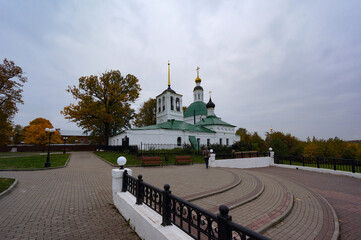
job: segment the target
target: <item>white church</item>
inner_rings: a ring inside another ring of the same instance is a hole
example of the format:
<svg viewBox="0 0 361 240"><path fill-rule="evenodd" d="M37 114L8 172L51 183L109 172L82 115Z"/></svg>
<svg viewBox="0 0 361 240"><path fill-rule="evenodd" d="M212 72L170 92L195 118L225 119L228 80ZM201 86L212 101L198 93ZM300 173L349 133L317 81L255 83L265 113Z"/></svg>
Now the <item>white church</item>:
<svg viewBox="0 0 361 240"><path fill-rule="evenodd" d="M144 127L128 129L109 138L109 144L115 146L122 145L122 141L125 137L129 138L129 145L138 145L139 149L141 145L152 144L162 144L175 147L180 147L185 144L191 145L196 149L200 146L214 144L227 145L231 145L235 142L240 140L240 136L236 134L236 126L230 124L223 121L215 115L215 105L210 98L207 104L203 101L204 95L204 91L201 85L201 79L199 76L199 67L197 67L197 77L195 80L196 85L193 91L193 102L183 113L182 95L175 92L170 85L170 63L168 63L168 88L156 97L157 104L156 115L156 124Z"/></svg>

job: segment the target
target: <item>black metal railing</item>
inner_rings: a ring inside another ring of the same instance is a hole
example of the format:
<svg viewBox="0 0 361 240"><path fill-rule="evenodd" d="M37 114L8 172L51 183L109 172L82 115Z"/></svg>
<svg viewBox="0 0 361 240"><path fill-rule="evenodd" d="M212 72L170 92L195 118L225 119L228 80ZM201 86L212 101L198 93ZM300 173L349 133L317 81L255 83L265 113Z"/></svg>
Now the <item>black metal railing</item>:
<svg viewBox="0 0 361 240"><path fill-rule="evenodd" d="M361 173L361 160L349 159L332 158L320 157L316 157L294 156L283 156L275 155L274 160L276 164L284 164L310 167L330 169L350 172L354 173L356 172Z"/></svg>
<svg viewBox="0 0 361 240"><path fill-rule="evenodd" d="M144 182L141 175L136 178L128 174L126 170L124 171L122 191L124 192L129 191L136 199L136 204L140 205L144 203L162 216L162 226L174 225L181 229L194 239L224 240L237 239L255 239L268 240L269 238L233 222L231 216L228 215L229 210L227 206L223 205L219 207L220 212L218 215L214 214L171 193L169 184L165 184L163 190Z"/></svg>
<svg viewBox="0 0 361 240"><path fill-rule="evenodd" d="M247 152L242 152L224 153L217 153L216 155L216 159L227 159L242 158L246 158L263 157L269 157L270 152L265 152L249 151L245 151Z"/></svg>

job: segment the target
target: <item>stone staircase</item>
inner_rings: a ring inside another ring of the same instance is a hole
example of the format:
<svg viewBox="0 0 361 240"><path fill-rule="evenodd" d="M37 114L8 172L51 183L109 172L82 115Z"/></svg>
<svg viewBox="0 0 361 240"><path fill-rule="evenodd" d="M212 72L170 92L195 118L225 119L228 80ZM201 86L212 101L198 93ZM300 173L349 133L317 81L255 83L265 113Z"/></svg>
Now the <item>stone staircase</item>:
<svg viewBox="0 0 361 240"><path fill-rule="evenodd" d="M214 168L209 171L201 169L204 166L195 166L191 167L175 167L171 166L161 170L150 170L152 174L146 176L145 181L156 185L160 182L173 184L173 193L211 212L218 213L219 206L223 204L229 207L231 216L233 221L246 227L263 234L273 239L337 239L339 235L339 228L337 216L331 205L321 196L300 183L293 182L274 175L269 175L256 170L246 170L226 168ZM189 174L197 172L198 178ZM157 171L164 173L161 175L154 175ZM163 187L159 183L158 187ZM187 188L181 187L187 185Z"/></svg>
<svg viewBox="0 0 361 240"><path fill-rule="evenodd" d="M191 202L214 213L218 213L218 207L220 203L229 206L232 220L248 228L261 233L273 239L338 239L338 231L337 216L331 205L321 196L301 184L255 172L230 169L227 171L237 172L240 179L240 183L224 192L220 193L214 193L195 200L191 200Z"/></svg>

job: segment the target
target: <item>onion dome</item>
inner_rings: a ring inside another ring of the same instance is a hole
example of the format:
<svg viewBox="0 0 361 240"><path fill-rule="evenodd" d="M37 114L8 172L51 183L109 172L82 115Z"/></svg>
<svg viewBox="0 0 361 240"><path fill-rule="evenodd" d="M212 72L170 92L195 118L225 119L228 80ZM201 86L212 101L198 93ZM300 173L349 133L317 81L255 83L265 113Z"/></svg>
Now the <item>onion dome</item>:
<svg viewBox="0 0 361 240"><path fill-rule="evenodd" d="M210 108L215 108L215 104L212 102L211 98L210 98L208 103L206 105L207 109Z"/></svg>
<svg viewBox="0 0 361 240"><path fill-rule="evenodd" d="M195 86L193 91L200 90L204 91L202 90L204 89L200 86L196 86L196 88Z"/></svg>

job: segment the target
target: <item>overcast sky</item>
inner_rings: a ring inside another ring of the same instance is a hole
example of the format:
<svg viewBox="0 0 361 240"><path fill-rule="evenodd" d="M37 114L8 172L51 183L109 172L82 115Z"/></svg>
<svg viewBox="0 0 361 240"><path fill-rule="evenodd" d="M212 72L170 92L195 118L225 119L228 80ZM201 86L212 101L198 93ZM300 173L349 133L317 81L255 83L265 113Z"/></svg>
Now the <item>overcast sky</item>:
<svg viewBox="0 0 361 240"><path fill-rule="evenodd" d="M271 128L305 139L309 136L326 139L337 136L345 140L361 139L361 1L321 0L300 1L296 0L232 1L134 1L96 1L0 0L0 59L12 60L24 70L28 79L23 92L24 105L20 105L14 123L24 126L37 117L49 119L55 127L65 130L77 129L76 125L65 119L59 112L73 100L71 95L65 91L68 85L77 85L79 77L99 74L109 70L120 70L123 75L130 73L137 77L142 89L139 100L133 106L137 110L143 102L167 89L167 61L171 62L171 88L183 95L183 103L186 107L193 102L192 92L195 85L196 67L200 66L200 74L206 102L210 99L208 92L212 90L212 100L216 104L215 113L225 121L252 132L257 131L262 137Z"/></svg>

